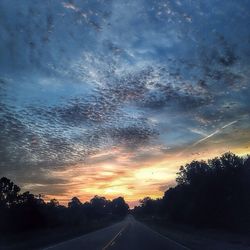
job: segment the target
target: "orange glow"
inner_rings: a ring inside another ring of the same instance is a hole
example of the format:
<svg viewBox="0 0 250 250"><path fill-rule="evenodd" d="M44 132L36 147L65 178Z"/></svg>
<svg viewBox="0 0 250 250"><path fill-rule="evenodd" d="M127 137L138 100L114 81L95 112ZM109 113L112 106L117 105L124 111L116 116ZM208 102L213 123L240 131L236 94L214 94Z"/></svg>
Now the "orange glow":
<svg viewBox="0 0 250 250"><path fill-rule="evenodd" d="M161 197L166 189L171 186L175 185L176 174L180 166L193 160L208 159L219 155L225 152L230 151L240 155L246 155L249 151L250 143L241 147L229 147L226 145L218 145L215 147L211 144L204 143L188 149L184 150L171 151L154 155L144 160L143 158L139 161L132 162L133 153L128 150L116 148L101 152L89 158L85 163L59 170L55 170L48 172L49 176L65 179L65 184L52 184L46 194L45 199L48 200L52 198L58 199L61 203L66 205L73 196L79 197L82 202L89 200L95 195L99 195L104 196L108 199L112 199L119 196L125 197L126 201L134 207L138 200L148 196L155 198ZM116 155L115 162L111 157ZM216 151L215 148L221 148ZM156 147L155 151L159 152Z"/></svg>

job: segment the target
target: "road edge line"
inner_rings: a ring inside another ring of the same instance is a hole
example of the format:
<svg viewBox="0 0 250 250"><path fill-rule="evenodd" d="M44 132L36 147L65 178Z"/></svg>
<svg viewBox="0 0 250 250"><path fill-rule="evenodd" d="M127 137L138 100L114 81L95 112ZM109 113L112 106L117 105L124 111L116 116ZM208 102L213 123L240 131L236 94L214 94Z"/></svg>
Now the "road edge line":
<svg viewBox="0 0 250 250"><path fill-rule="evenodd" d="M190 250L192 249L188 247L168 237L162 234L157 231L154 230L145 224L141 222L140 222L141 224L149 229L153 232L162 237L163 238L164 238L176 244L177 245L182 246L180 247L187 249L185 250Z"/></svg>

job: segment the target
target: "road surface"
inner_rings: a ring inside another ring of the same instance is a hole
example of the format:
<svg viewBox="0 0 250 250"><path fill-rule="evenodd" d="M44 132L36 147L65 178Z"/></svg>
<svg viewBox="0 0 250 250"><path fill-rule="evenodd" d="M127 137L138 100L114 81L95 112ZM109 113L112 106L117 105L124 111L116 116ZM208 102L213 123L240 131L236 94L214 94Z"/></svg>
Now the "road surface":
<svg viewBox="0 0 250 250"><path fill-rule="evenodd" d="M190 249L183 245L168 238L150 229L150 228L134 219L132 216L128 216L125 220L103 229L84 235L80 237L57 244L52 246L43 250L186 250Z"/></svg>

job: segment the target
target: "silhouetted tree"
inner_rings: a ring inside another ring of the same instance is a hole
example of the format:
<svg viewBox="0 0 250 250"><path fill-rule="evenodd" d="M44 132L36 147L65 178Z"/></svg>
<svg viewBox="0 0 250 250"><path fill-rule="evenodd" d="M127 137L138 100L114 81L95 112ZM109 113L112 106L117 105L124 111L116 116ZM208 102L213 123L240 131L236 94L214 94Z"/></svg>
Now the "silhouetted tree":
<svg viewBox="0 0 250 250"><path fill-rule="evenodd" d="M111 210L113 215L121 216L125 216L128 212L129 207L126 203L123 197L119 197L114 199L113 199L111 203Z"/></svg>
<svg viewBox="0 0 250 250"><path fill-rule="evenodd" d="M60 207L58 206L60 205L58 200L56 199L52 199L47 203L47 207L48 206L52 208Z"/></svg>
<svg viewBox="0 0 250 250"><path fill-rule="evenodd" d="M68 204L68 208L61 206L57 200L53 199L46 203L41 197L41 195L35 195L29 192L20 193L20 188L8 179L5 177L0 178L0 216L1 220L0 227L0 233L15 232L20 232L42 228L67 227L69 226L73 228L79 227L87 231L92 228L93 225L98 225L98 221L102 221L116 219L127 214L128 210L128 206L122 197L117 198L112 201L108 200L104 197L98 196L94 196L90 201L83 204L77 197L73 197Z"/></svg>
<svg viewBox="0 0 250 250"><path fill-rule="evenodd" d="M97 219L99 219L108 214L109 214L109 201L104 197L103 197L96 195L90 200L90 204L92 208L92 216L96 218Z"/></svg>
<svg viewBox="0 0 250 250"><path fill-rule="evenodd" d="M69 203L68 202L68 207L71 208L80 208L82 205L81 201L76 197L73 197Z"/></svg>
<svg viewBox="0 0 250 250"><path fill-rule="evenodd" d="M140 207L134 208L135 214L146 215L160 215L165 218L178 222L186 223L201 226L218 227L230 229L245 229L250 227L250 157L240 157L229 152L208 161L195 161L180 167L176 180L177 185L167 190L162 199L154 200L148 198L142 199Z"/></svg>
<svg viewBox="0 0 250 250"><path fill-rule="evenodd" d="M20 190L20 188L8 179L6 177L2 177L0 180L0 207L10 207L18 202L18 197Z"/></svg>

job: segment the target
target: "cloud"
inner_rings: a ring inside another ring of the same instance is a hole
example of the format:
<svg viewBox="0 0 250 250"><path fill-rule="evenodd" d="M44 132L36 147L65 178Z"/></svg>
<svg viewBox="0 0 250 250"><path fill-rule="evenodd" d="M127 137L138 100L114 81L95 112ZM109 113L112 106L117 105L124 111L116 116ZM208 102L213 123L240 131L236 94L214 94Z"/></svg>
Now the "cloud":
<svg viewBox="0 0 250 250"><path fill-rule="evenodd" d="M78 9L74 4L71 3L67 3L63 2L62 4L64 8L69 9L71 9L75 11L79 11L79 7Z"/></svg>
<svg viewBox="0 0 250 250"><path fill-rule="evenodd" d="M249 99L250 95L249 80L249 30L245 21L249 19L249 4L242 0L226 4L213 0L205 4L200 0L186 2L174 1L81 1L50 1L21 3L15 0L13 4L3 0L0 4L0 13L2 20L0 27L2 38L0 44L0 173L16 179L20 185L37 192L47 193L49 198L56 194L64 201L75 192L85 199L89 198L92 194L104 191L109 195L126 194L131 202L149 194L155 197L159 196L175 176L178 165L193 158L206 157L232 149L243 154L249 149ZM67 184L73 191L67 192ZM158 181L161 176L166 179Z"/></svg>

